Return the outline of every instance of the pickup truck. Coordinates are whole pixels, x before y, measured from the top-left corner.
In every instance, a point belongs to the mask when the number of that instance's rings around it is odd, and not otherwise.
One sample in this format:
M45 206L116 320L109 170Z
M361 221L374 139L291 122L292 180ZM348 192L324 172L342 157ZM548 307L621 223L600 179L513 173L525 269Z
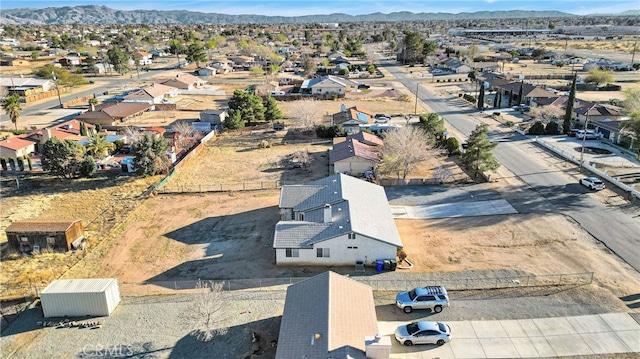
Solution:
M398 293L396 297L396 305L406 313L410 313L415 309L429 309L436 313L442 312L443 307L449 307L449 300L446 289L441 286L429 286L423 287L415 288L407 292Z

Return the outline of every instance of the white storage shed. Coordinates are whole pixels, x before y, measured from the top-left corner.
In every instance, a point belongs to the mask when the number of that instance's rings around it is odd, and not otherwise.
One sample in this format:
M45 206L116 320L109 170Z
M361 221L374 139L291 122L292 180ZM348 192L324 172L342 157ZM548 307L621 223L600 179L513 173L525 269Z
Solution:
M55 317L104 316L108 316L116 307L120 301L120 296L118 284L116 278L102 278L100 279L83 279L57 280L48 285L40 294L40 296L44 317Z

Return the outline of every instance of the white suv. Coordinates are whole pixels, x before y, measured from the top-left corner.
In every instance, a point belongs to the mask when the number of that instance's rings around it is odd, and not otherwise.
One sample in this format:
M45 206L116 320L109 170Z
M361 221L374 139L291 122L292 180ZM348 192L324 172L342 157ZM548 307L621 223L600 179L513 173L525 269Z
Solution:
M430 286L426 287L413 288L411 291L399 293L396 298L396 305L406 313L410 313L415 309L429 309L436 313L441 312L444 306L449 307L449 299L445 288L441 286Z

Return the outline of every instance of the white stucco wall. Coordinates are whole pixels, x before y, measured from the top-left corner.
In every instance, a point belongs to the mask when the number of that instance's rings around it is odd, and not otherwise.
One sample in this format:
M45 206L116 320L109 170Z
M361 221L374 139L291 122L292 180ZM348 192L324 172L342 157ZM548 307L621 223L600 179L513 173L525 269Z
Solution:
M355 156L334 163L334 173L346 173L353 176L361 176L365 171L370 170L374 167L374 163L370 161Z
M356 239L348 239L346 235L315 244L313 249L299 249L299 257L286 257L286 249L276 249L276 265L355 265L356 260L365 261L369 264L377 259L395 259L397 248L392 245L356 234ZM330 252L330 257L317 258L317 248L328 248ZM356 248L349 248L347 247L358 247Z

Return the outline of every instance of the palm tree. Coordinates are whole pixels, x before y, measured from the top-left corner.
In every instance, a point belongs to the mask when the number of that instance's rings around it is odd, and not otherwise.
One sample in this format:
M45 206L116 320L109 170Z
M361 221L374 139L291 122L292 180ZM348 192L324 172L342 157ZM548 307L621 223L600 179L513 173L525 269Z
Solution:
M112 143L106 141L106 136L101 136L96 134L89 137L89 142L87 146L87 151L100 158L104 158L106 155L108 150L115 149L115 145Z
M95 105L99 104L98 103L98 99L94 97L93 97L88 100L88 101L90 108L92 112L95 111Z
M20 103L20 96L15 93L6 97L2 102L2 106L3 110L7 113L13 123L14 123L16 132L17 132L17 121L20 116L20 112L18 112L22 110Z

